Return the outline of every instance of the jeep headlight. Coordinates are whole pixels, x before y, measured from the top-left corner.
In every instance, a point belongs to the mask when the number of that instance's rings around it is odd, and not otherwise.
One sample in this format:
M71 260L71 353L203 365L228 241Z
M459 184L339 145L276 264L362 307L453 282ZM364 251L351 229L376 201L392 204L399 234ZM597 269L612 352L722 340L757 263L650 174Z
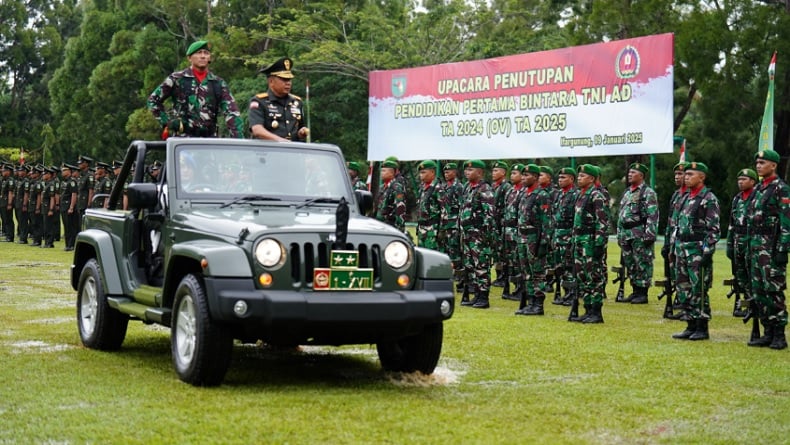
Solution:
M400 269L407 265L410 259L410 251L407 245L400 241L393 241L384 249L384 258L387 264L394 269Z
M270 268L280 265L284 262L285 256L285 251L282 245L278 241L268 238L259 242L255 249L255 257L258 262L265 267Z

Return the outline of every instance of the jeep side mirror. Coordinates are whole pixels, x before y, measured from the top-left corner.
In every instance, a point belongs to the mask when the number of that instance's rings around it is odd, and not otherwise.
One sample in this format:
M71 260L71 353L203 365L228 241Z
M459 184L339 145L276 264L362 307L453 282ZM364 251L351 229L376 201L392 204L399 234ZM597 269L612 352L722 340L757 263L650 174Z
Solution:
M128 204L130 209L151 208L155 207L157 204L157 185L153 183L130 183L127 189Z
M371 192L364 190L356 190L354 191L359 210L361 214L366 215L372 210L373 206L373 198Z

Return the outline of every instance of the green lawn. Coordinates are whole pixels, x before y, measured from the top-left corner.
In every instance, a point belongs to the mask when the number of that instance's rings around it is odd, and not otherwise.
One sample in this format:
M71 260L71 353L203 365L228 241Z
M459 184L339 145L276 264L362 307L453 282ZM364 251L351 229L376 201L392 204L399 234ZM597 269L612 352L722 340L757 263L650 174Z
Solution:
M122 351L109 354L82 348L75 321L75 294L69 283L70 254L59 249L42 249L0 242L0 443L444 443L601 443L787 443L790 432L790 352L746 347L750 327L730 316L732 305L721 282L730 271L724 255L717 254L710 341L694 342L673 340L669 336L685 327L681 322L662 320L663 303L655 300L660 288L651 289L650 305L613 304L616 287L609 285L603 325L567 323L568 308L547 304L544 317L513 317L517 303L499 299L500 288L493 290L491 310L458 307L454 318L445 324L444 351L434 376L385 374L379 368L374 346L304 348L301 352L238 346L223 386L204 390L180 382L171 366L168 329L132 322ZM620 256L615 245L609 245L610 263Z

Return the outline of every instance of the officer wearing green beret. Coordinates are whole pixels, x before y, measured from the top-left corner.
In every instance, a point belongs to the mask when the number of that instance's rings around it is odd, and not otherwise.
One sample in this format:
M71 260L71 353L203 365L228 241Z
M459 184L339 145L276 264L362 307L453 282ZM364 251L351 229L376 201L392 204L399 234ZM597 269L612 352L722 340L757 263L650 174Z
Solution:
M355 161L351 161L347 163L347 168L350 179L354 190L368 190L367 183L360 178L364 173L365 169L363 168L361 163Z
M243 124L237 104L229 89L228 84L221 78L208 69L211 59L211 46L208 41L200 40L191 44L185 53L191 66L184 70L171 73L148 97L147 106L163 128L162 139L172 136L203 137L217 137L219 133L219 114L224 115L229 138L243 138ZM173 103L172 110L167 111L164 104L169 97Z
M674 265L674 260L675 256L673 251L674 247L676 223L681 201L687 190L685 184L684 177L684 173L686 162L679 162L673 166L674 176L674 181L676 188L669 201L667 213L667 221L665 226L664 239L664 244L661 250L661 254L664 259L669 261L669 264ZM672 283L676 283L676 271L675 267L670 267L669 275ZM672 319L676 319L680 316L676 314L667 317ZM674 305L678 305L676 300Z
M492 250L494 267L496 274L496 279L491 286L504 287L508 279L509 271L503 267L506 260L506 253L504 252L503 233L503 228L501 222L505 204L505 196L512 186L508 180L509 167L506 161L499 160L492 163L492 187L495 205L494 210L494 219L493 223L494 231L492 238Z
M510 181L511 187L505 196L504 209L501 222L503 229L503 249L505 256L505 263L503 269L507 271L507 275L502 295L503 299L520 301L524 286L518 254L518 208L524 188L522 181L522 170L525 164L517 163L511 166L510 175ZM512 294L510 290L511 284L516 285Z
M539 185L540 167L535 164L527 164L522 171L525 186L518 205L518 236L517 240L520 270L519 275L523 277L524 286L520 296L520 305L515 315L544 315L546 265L546 258L550 241L549 236L549 204L547 191Z
M717 198L710 189L706 187L705 182L708 172L708 166L701 162L689 162L684 168L684 179L687 190L682 199L677 217L674 253L676 257L675 264L677 271L676 285L678 301L683 319L687 321L687 327L683 332L674 334L672 338L690 340L703 340L709 338L708 322L711 316L708 291L712 283L713 256L720 233L720 206Z
M617 240L621 250L622 266L626 269L626 274L630 279L633 290L632 294L618 302L629 302L633 304L648 304L648 290L652 282L653 275L654 245L657 235L659 216L657 196L655 192L645 181L648 170L648 166L642 163L636 162L630 165L627 175L628 186L624 191L619 204L619 212L617 224Z
M406 205L405 200L405 191L400 183L394 179L399 164L394 161L383 161L380 170L382 184L378 191L375 203L374 212L375 218L388 224L396 228L402 232L406 233L405 224Z
M438 250L438 235L439 225L441 221L441 199L440 192L441 184L436 174L438 167L437 163L432 160L425 160L418 165L419 175L421 184L417 208L417 237L419 246L431 249Z
M482 309L490 307L489 296L491 281L491 265L492 247L491 236L494 230L493 220L494 210L494 196L492 188L484 179L486 165L482 160L476 159L464 162L464 173L469 182L466 187L459 212L459 224L462 234L462 258L464 266L463 277L463 282L466 288L462 297L461 305ZM474 293L474 300L468 300L469 293Z
M459 291L463 291L462 275L463 267L461 252L461 244L459 224L459 214L461 202L464 192L464 186L458 178L458 165L454 162L446 162L443 167L443 172L445 183L440 192L441 213L440 220L440 226L438 235L439 241L439 250L450 257L454 281Z
M790 246L790 188L777 174L777 168L781 157L775 150L762 150L755 155L756 173L763 178L756 188L747 210L748 218L747 228L749 239L748 262L751 266L751 288L752 296L757 304L760 320L764 327L764 335L757 339L751 339L748 344L752 346L763 347L768 346L772 349L779 350L787 348L785 331L788 320L788 315L785 296L787 259Z
M757 174L753 169L745 168L739 171L737 177L738 192L733 198L731 207L727 237L726 255L731 262L731 269L738 289L750 295L751 282L749 276L749 266L747 262L748 242L748 207L754 195L754 188L758 180ZM742 317L748 313L741 308L742 301L736 300L732 316Z
M602 310L606 280L606 252L608 240L609 213L607 199L596 183L601 174L600 168L590 164L583 164L577 168L577 183L579 190L574 206L574 216L572 234L575 285L577 298L583 299L585 314L580 317L569 317L569 321L587 323L603 323Z
M551 209L552 229L552 237L550 247L553 257L555 279L564 284L573 282L574 265L572 244L572 230L575 210L575 206L578 190L575 185L576 177L576 170L570 167L564 167L558 171L558 184L560 192ZM553 304L571 306L574 296L575 290L567 287L559 286L555 292ZM565 295L560 294L562 289L566 289Z
M290 58L284 57L259 71L267 76L268 88L266 92L258 94L250 100L248 121L250 130L253 138L281 141L305 141L310 133L306 125L302 98L291 93L293 75L292 71L293 63Z
M549 219L547 226L548 238L553 240L553 219L551 214L551 210L554 206L560 194L560 190L556 187L554 182L555 174L554 169L547 165L540 165L540 173L538 181L539 186L546 192L548 200L548 208L547 212ZM555 283L557 284L557 292L559 292L559 281L555 279L554 273L556 266L554 259L554 255L550 243L549 245L545 263L546 271L546 282L545 284L546 292L553 292Z

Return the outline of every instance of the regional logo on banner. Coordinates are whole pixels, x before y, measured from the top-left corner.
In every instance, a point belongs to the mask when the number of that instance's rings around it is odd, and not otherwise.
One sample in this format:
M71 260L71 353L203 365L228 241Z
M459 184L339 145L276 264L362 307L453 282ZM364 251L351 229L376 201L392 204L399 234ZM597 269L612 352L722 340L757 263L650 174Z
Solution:
M670 153L673 149L673 38L672 33L626 40L474 61L370 73L368 160L380 160L395 154L401 160L482 158L487 159L573 157L660 153Z

